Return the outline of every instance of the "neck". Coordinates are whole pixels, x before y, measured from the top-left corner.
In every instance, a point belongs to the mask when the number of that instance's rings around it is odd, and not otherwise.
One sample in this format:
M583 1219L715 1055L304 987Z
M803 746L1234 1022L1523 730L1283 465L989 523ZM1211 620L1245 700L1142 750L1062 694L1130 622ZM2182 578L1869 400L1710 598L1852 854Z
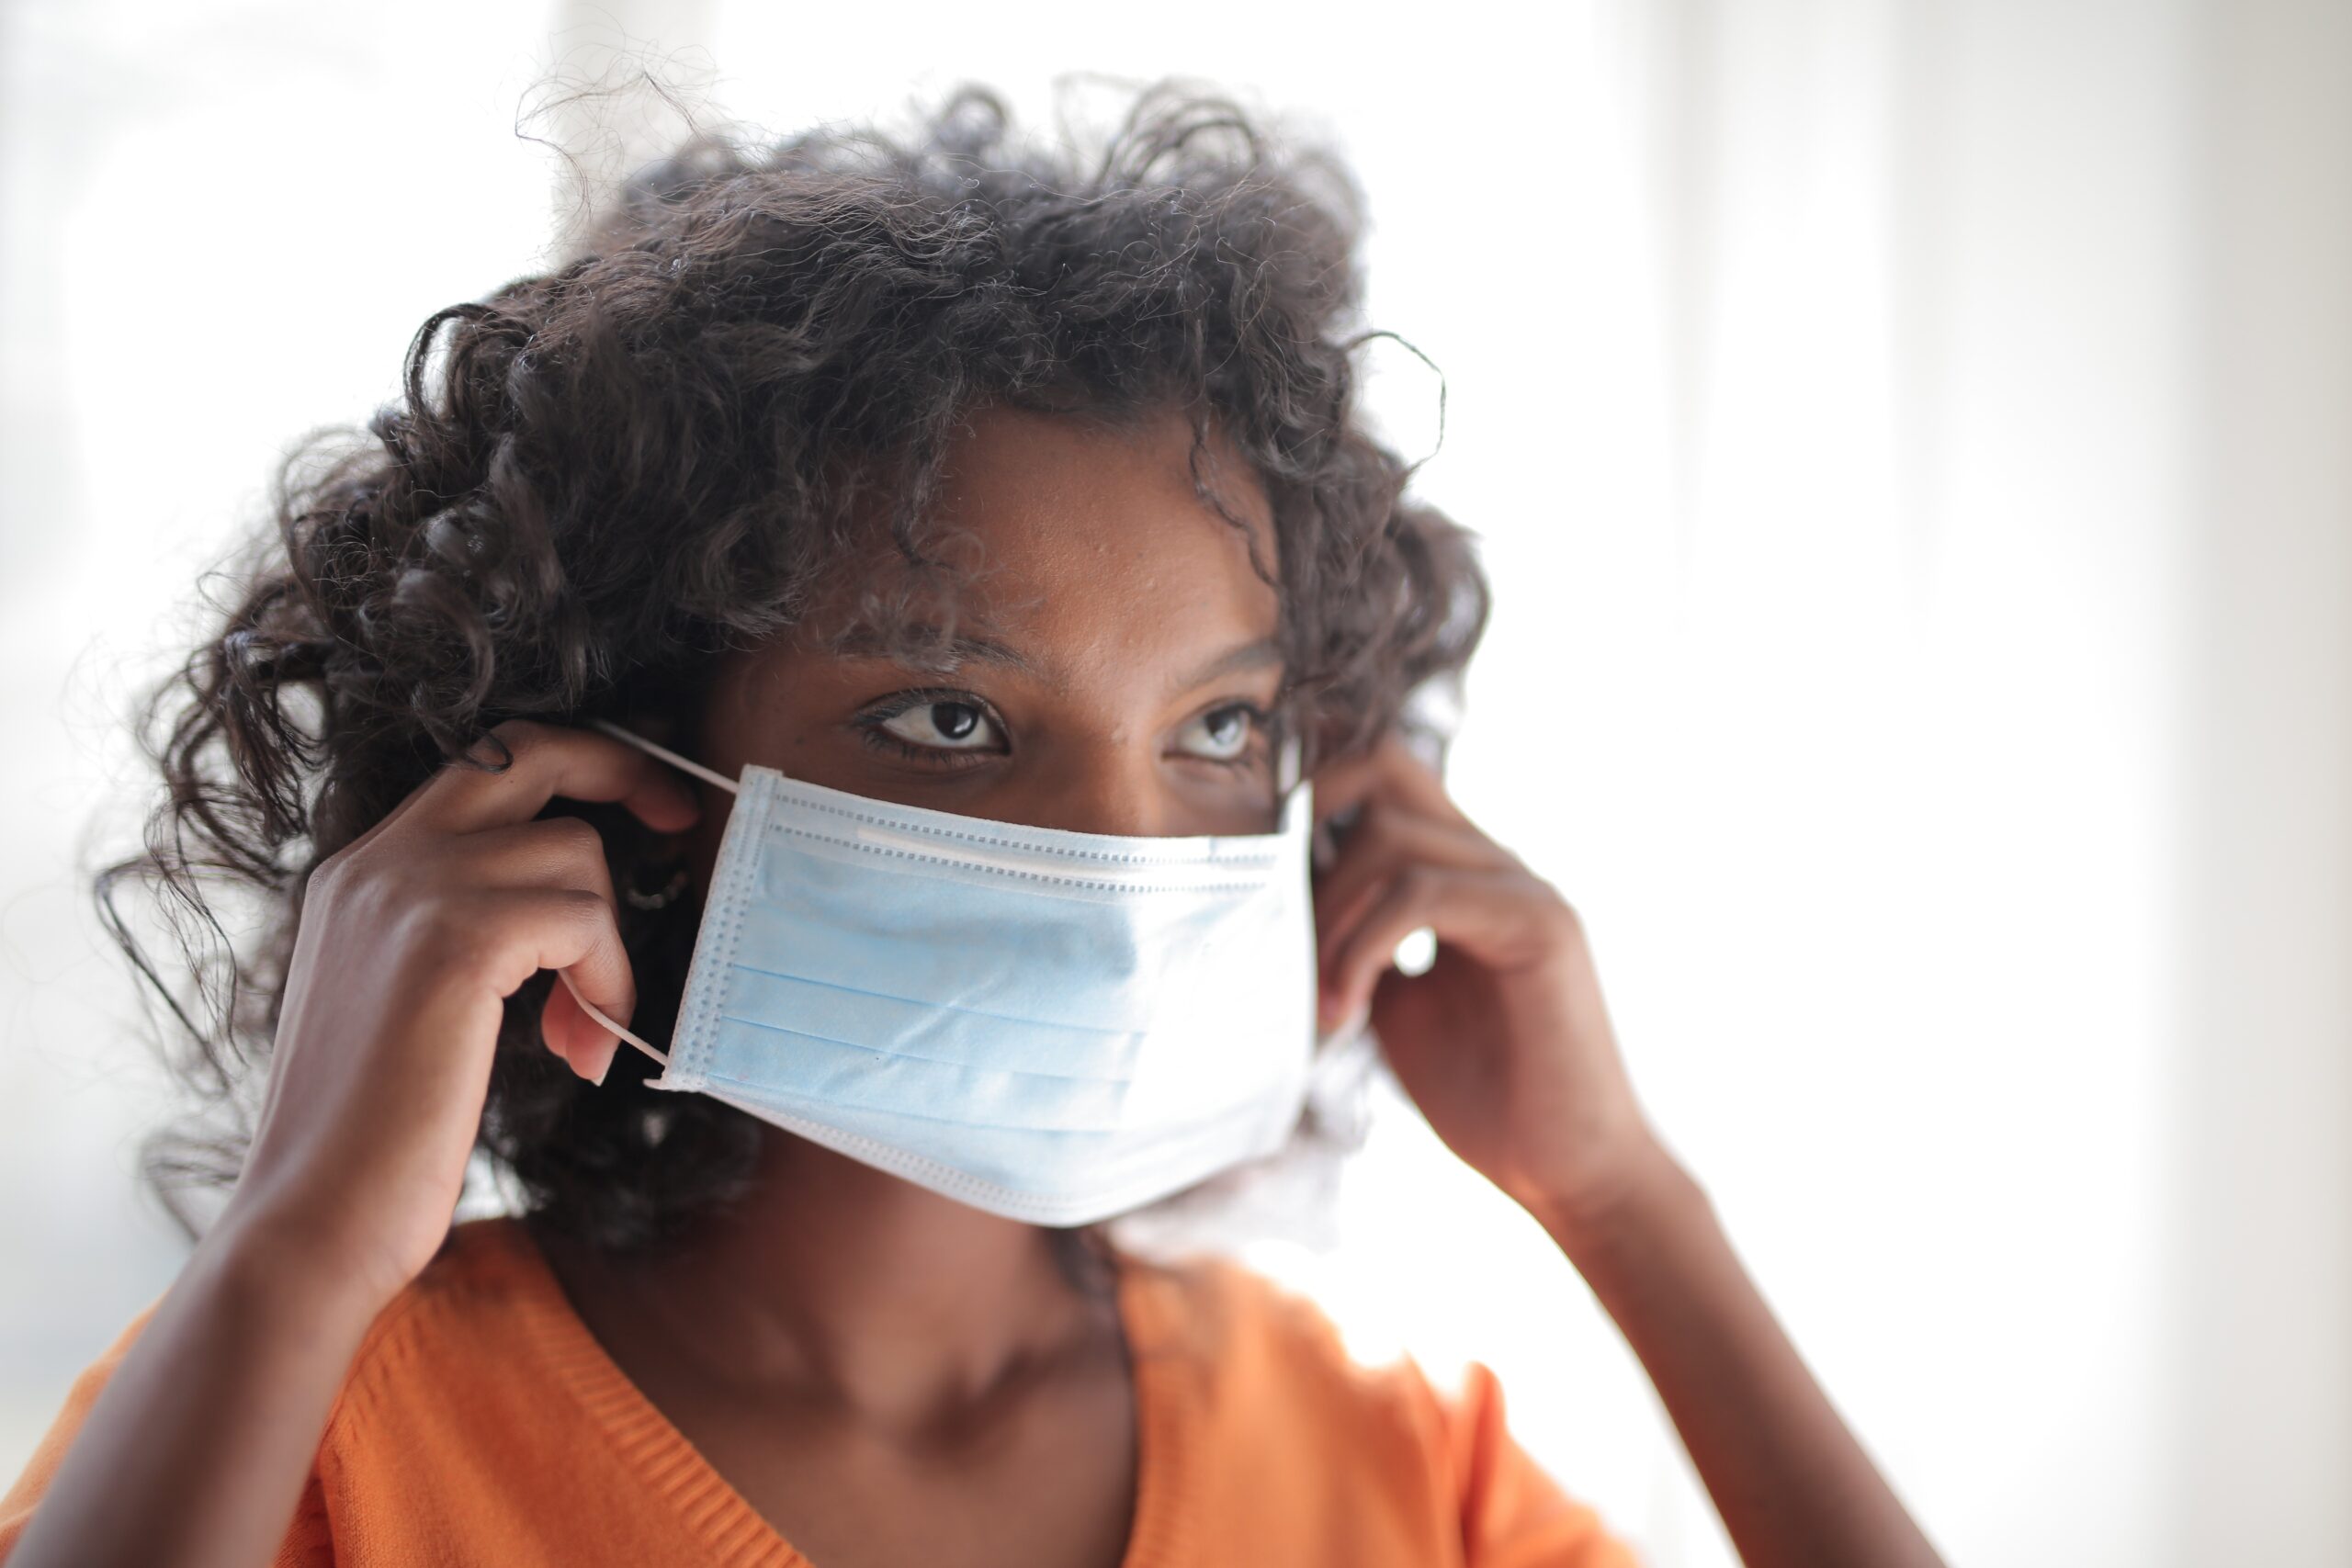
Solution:
M669 1247L642 1259L573 1258L572 1269L593 1272L603 1288L631 1299L631 1314L716 1375L839 1405L882 1427L917 1431L954 1418L1119 1329L1114 1303L1068 1279L1049 1232L960 1204L786 1133L768 1132L751 1191Z

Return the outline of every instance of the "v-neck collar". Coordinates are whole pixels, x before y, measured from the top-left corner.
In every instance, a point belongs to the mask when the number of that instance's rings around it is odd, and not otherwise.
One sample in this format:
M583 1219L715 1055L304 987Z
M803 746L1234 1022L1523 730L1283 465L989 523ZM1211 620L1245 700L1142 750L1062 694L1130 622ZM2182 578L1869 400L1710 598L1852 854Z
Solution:
M580 1316L526 1224L511 1217L490 1222L515 1261L528 1312L542 1330L537 1340L551 1373L573 1393L631 1476L666 1500L714 1568L823 1568L793 1547L709 1461L622 1370ZM1126 1342L1137 1446L1134 1509L1119 1568L1178 1568L1183 1539L1183 1476L1190 1460L1182 1415L1188 1390L1171 1354L1177 1337L1163 1334L1166 1283L1157 1267L1112 1248L1118 1315Z

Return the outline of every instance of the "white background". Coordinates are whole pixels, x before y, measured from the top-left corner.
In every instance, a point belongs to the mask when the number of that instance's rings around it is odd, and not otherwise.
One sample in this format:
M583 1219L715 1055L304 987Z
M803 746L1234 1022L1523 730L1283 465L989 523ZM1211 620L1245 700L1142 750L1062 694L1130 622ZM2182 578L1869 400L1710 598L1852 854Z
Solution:
M1450 423L1424 491L1483 535L1500 600L1455 761L1459 797L1585 911L1636 1080L1832 1393L1953 1560L2002 1564L2352 1561L2352 1258L2346 1222L2352 894L2352 6L2292 0L1702 0L1401 10L1255 6L852 8L17 0L0 13L0 1473L17 1470L74 1372L169 1279L183 1249L134 1187L132 1145L158 1111L129 987L88 911L85 873L147 805L123 718L190 626L192 584L259 513L275 455L311 425L362 418L395 392L401 349L425 314L537 265L558 214L554 160L514 130L551 65L595 72L620 38L769 129L883 115L967 77L1037 109L1063 71L1209 78L1341 147L1371 196L1373 312L1444 367ZM1523 1440L1661 1566L1730 1559L1634 1362L1544 1240L1392 1109L1351 1179L1341 1251L1261 1259L1316 1291L1360 1344L1497 1367ZM1375 406L1401 446L1432 439L1430 378L1401 353L1380 359ZM586 151L625 156L619 122Z

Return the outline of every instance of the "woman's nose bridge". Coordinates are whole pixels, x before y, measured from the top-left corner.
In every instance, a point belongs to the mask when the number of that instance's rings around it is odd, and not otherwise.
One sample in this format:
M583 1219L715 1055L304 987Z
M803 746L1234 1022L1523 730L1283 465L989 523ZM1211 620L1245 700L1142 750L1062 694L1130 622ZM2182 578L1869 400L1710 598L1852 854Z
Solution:
M1048 775L1039 781L1035 810L1028 815L1035 825L1084 832L1129 837L1161 837L1176 830L1170 824L1170 807L1155 756L1133 736L1123 738L1092 738L1070 747L1048 764Z

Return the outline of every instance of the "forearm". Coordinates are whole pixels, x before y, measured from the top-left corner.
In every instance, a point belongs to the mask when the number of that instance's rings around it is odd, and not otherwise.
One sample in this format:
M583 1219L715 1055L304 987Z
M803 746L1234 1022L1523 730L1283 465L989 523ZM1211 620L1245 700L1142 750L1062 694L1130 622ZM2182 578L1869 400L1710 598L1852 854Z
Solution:
M1849 1430L1769 1310L1730 1246L1702 1188L1660 1148L1645 1156L1641 1172L1602 1213L1539 1212L1548 1230L1589 1283L1650 1376L1747 1568L1934 1565L1941 1562Z
M334 1279L276 1266L267 1249L245 1237L217 1233L198 1249L95 1403L10 1561L10 1568L254 1568L270 1561L288 1528L331 1408L377 1304Z

